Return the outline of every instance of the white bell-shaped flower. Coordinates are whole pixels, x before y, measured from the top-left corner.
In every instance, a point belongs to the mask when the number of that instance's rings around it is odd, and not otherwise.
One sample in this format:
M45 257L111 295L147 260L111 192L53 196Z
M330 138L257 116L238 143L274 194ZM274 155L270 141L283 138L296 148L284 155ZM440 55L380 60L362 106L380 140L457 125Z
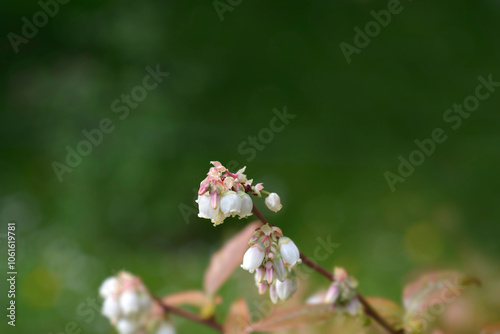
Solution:
M282 283L278 279L276 282L276 288L278 296L280 300L287 300L296 292L297 288L297 283L295 279L290 278L286 278Z
M104 301L101 312L106 317L112 321L114 321L119 317L121 313L121 309L119 301L112 297L107 297Z
M99 293L103 298L107 298L116 293L118 289L119 283L117 278L115 277L109 277L102 283L99 289Z
M279 195L275 193L271 193L267 198L266 196L265 203L266 205L271 211L278 212L282 207L281 201Z
M211 202L211 198L207 192L206 194L198 196L197 202L199 207L199 212L198 216L201 218L211 219L213 221L218 218L219 211L219 207L218 205L216 209L213 209Z
M135 292L131 291L125 291L120 297L120 301L119 299L121 309L124 314L127 315L138 314L141 308L140 299L139 295Z
M265 248L262 244L258 243L249 248L244 255L243 260L241 267L246 270L252 273L261 266L265 256Z
M138 328L138 323L130 319L125 318L121 318L116 324L116 328L119 334L137 334Z
M227 216L234 216L240 213L240 211L242 203L242 199L236 192L232 191L228 191L221 196L220 203L220 210Z
M239 218L243 218L252 215L253 203L251 197L247 194L243 192L240 194L241 198L241 208L239 214Z
M176 332L175 328L173 327L171 323L166 321L162 321L159 326L157 330L156 329L156 334L175 334Z
M300 258L300 253L297 247L293 241L290 238L286 237L282 237L279 239L280 253L284 261L292 268L297 264L302 262Z

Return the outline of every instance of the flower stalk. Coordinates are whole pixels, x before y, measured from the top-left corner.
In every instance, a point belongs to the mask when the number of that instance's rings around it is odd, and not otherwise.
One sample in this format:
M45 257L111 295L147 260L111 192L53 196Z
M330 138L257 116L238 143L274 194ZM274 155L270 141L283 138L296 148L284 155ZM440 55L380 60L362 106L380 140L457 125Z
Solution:
M393 334L404 334L404 329L398 330L394 329L390 324L386 322L362 295L358 293L357 297L359 301L363 306L364 311L366 315L370 317L390 333ZM310 259L304 254L300 251L300 256L302 263L306 265L312 269L332 282L336 280L332 273ZM258 209L254 205L252 210L256 217L264 224L269 224L267 220Z

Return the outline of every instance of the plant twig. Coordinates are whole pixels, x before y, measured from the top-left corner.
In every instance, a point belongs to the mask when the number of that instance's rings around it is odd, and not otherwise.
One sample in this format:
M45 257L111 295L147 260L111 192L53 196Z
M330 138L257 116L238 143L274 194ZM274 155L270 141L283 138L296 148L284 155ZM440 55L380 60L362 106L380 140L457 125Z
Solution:
M194 313L188 311L165 303L158 297L154 296L154 298L166 313L172 313L187 319L207 326L221 333L224 333L224 329L222 325L221 325L213 318L209 318L205 319Z
M368 302L363 296L358 293L357 297L363 306L366 315L370 316L372 318L391 334L404 334L404 330L396 330L381 317L377 312ZM303 263L315 271L329 280L333 282L335 279L333 273L327 270L316 263L300 251L300 257ZM259 210L258 210L254 204L252 211L263 224L268 224L268 222Z

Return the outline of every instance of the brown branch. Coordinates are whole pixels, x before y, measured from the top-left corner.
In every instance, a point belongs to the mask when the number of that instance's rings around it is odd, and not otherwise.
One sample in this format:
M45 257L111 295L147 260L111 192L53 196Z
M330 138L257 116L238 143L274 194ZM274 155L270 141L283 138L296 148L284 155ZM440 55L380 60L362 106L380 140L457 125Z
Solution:
M196 314L180 308L164 303L159 297L153 296L154 300L155 299L165 312L172 313L192 321L198 323L205 325L221 333L224 333L224 329L223 326L216 322L215 318L209 318L205 319Z
M368 302L365 298L358 293L357 297L363 306L366 315L370 316L372 318L391 334L404 334L404 330L396 330L381 317L377 312ZM335 280L333 273L332 273L310 259L304 254L300 251L300 257L303 263L332 282ZM262 214L254 205L252 211L263 224L269 224L265 217Z

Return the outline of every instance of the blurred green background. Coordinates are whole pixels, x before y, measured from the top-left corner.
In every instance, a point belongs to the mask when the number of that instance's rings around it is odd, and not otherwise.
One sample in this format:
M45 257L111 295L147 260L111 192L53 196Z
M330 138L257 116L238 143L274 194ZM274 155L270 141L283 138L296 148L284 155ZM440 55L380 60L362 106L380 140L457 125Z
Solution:
M355 25L361 27L373 19L369 11L386 9L388 1L356 1L242 2L219 17L211 1L101 1L69 2L15 53L7 36L11 32L20 35L24 16L30 20L41 9L35 0L2 3L2 76L0 132L0 227L10 220L17 221L18 311L16 333L61 333L69 321L75 321L83 333L113 333L108 321L85 306L87 298L94 298L103 279L122 269L138 274L157 295L201 287L203 272L212 252L246 223L233 218L217 228L194 214L194 190L208 171L210 159L247 167L247 175L281 195L284 208L276 215L257 202L269 219L282 228L306 254L312 254L321 236L341 245L322 265L328 268L343 266L360 280L360 292L400 300L402 286L421 271L451 267L480 277L484 287L466 292L477 302L474 326L500 320L499 210L500 118L500 91L493 94L456 131L443 121L443 112L475 91L480 75L500 80L500 3L495 0L401 1L403 9L348 65L338 45L342 42L353 43ZM397 172L399 154L407 157L416 147L413 140L427 138L437 126L444 129L449 138L392 193L384 177L385 171ZM82 131L96 129L103 118L111 119L115 127L60 183L52 166L54 161L65 163L68 144L73 150L84 137ZM171 74L122 120L111 108L112 102L142 83L147 66L155 67ZM221 321L231 300L241 295L258 300L250 275L239 269L221 292L224 300L218 315ZM296 116L253 155L248 152L250 136L265 135L276 110L284 109ZM211 333L209 329L177 319L179 333ZM327 286L322 277L312 277L308 293ZM5 236L0 235L1 269L6 272ZM1 296L7 290L3 279Z

